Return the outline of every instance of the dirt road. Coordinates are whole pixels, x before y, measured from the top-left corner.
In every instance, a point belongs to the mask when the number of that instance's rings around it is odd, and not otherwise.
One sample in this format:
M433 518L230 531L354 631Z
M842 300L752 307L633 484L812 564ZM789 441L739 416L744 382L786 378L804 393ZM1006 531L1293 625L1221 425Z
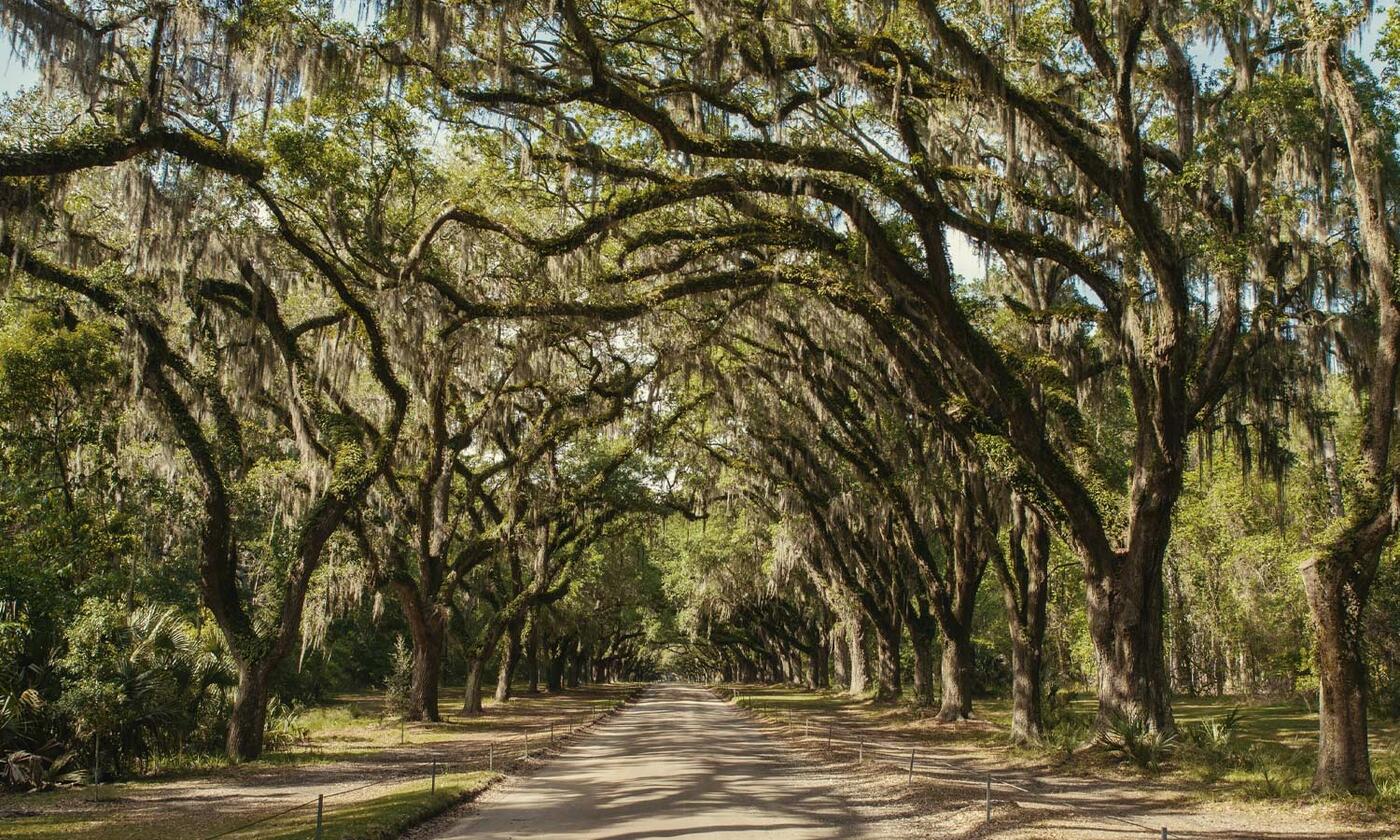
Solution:
M864 837L856 812L822 781L789 769L775 743L732 708L701 688L662 684L651 689L641 701L529 777L508 784L483 799L477 812L435 835L442 840L484 840L565 838L623 840L684 837L763 837L769 840Z

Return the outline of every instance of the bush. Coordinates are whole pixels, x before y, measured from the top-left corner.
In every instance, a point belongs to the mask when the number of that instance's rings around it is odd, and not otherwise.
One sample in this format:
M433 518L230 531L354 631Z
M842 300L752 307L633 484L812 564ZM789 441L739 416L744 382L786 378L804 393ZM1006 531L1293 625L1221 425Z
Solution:
M397 636L392 659L392 668L386 685L385 696L386 712L406 717L411 707L412 673L413 666L412 655L402 636Z
M1210 767L1217 769L1234 765L1239 762L1239 732L1241 716L1237 707L1222 717L1213 717L1190 726L1185 731L1185 745L1192 755Z
M1116 716L1098 736L1098 743L1123 764L1154 772L1160 769L1162 765L1173 754L1176 738L1175 733L1164 733L1149 727L1143 718L1132 716Z

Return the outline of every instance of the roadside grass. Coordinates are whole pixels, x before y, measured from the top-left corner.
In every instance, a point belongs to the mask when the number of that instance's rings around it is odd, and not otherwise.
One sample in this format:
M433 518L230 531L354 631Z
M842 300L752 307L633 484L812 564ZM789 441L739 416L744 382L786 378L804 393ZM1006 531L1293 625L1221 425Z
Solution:
M1227 697L1185 697L1172 701L1180 735L1171 746L1169 758L1157 774L1117 763L1105 750L1094 745L1092 725L1097 705L1092 697L1077 696L1051 713L1060 723L1039 745L1015 749L1009 744L1010 702L1003 698L980 698L974 702L974 721L952 724L935 722L933 710L904 703L882 704L836 692L761 685L726 685L719 690L739 705L767 718L800 727L809 718L813 734L819 736L829 722L925 743L990 751L1006 764L1050 768L1069 775L1120 774L1139 778L1152 777L1185 789L1203 800L1228 798L1332 804L1342 816L1363 820L1400 818L1400 720L1373 719L1370 728L1373 771L1378 789L1376 797L1318 798L1310 790L1316 751L1317 713L1300 700ZM1212 740L1203 734L1207 723L1225 721L1234 709L1239 719L1229 737Z
M125 840L129 838L199 840L295 805L293 812L228 836L232 838L311 838L314 833L315 799L319 786L331 792L353 786L357 776L366 782L402 766L400 760L459 762L462 749L479 752L495 741L498 767L510 765L521 753L517 740L528 727L533 751L545 747L551 722L563 737L569 727L612 709L637 689L632 684L574 688L559 694L521 695L505 704L487 703L482 717L458 716L454 703L444 702L444 722L405 724L382 713L382 699L371 694L351 694L299 714L295 725L306 733L298 744L281 746L253 762L231 765L221 756L189 754L151 763L154 774L118 783L27 793L0 793L0 837L28 840ZM426 769L421 777L327 798L324 838L395 838L404 828L435 815L488 786L499 774L480 770L438 773L436 793L431 793ZM346 769L327 766L347 762Z
M557 694L528 695L520 691L504 705L486 697L482 716L462 716L454 699L444 690L442 722L405 722L387 711L381 694L367 692L340 694L327 703L302 710L295 716L294 727L302 735L294 740L272 745L256 762L233 764L221 753L190 752L152 756L137 781L261 773L271 767L310 766L349 761L400 746L444 744L466 737L527 725L531 717L548 718L562 702L570 714L581 717L606 711L630 690L630 685L619 684L608 686L587 686Z
M104 818L104 804L90 799L68 802L69 810L35 816L3 815L3 837L19 840L54 840L67 837L76 840L127 840L132 837L197 839L228 831L227 838L263 838L267 840L314 840L316 803L312 798L285 815L237 830L257 817L230 811L216 812L197 817L142 820L139 825ZM371 796L344 801L333 798L326 800L323 827L325 840L387 840L481 792L500 776L491 772L473 772L439 774L434 792L428 779L416 779L382 787Z

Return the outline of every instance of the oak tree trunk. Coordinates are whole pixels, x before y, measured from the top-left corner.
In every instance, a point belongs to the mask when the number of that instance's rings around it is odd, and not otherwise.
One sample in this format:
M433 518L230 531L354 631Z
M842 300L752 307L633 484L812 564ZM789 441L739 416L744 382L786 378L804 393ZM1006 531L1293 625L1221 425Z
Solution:
M867 643L867 636L865 620L862 616L857 615L847 622L847 642L850 660L848 693L853 696L863 695L867 689L868 676L866 647Z
M468 665L462 714L469 717L479 716L483 713L481 691L482 678L486 657L485 655L479 655L471 658Z
M933 635L916 630L915 626L912 622L908 624L913 655L913 680L914 706L926 707L933 705L933 649L934 641Z
M1318 754L1313 786L1315 790L1370 795L1376 790L1369 760L1368 705L1368 679L1362 634L1366 591L1357 589L1350 576L1341 570L1347 559L1332 557L1304 568L1304 587L1316 625L1319 686L1319 731Z
M517 620L511 622L508 628L506 636L502 644L502 654L495 695L496 702L500 703L508 701L512 695L512 679L521 656L522 646L521 641L522 623Z
M1168 693L1169 681L1165 670L1163 636L1163 590L1158 566L1124 561L1106 574L1088 582L1086 610L1090 636L1095 648L1098 662L1098 725L1103 728L1118 720L1136 720L1157 731L1170 731L1174 726Z
M271 669L259 663L238 666L238 683L232 707L227 735L226 748L228 757L236 762L258 759L263 751L268 699L268 687Z
M975 660L975 655L969 632L964 627L963 632L951 637L945 633L942 645L941 672L942 695L937 720L949 722L968 719L972 709L972 688Z
M900 636L898 627L877 627L878 670L875 702L892 702L902 697L902 678L899 654Z

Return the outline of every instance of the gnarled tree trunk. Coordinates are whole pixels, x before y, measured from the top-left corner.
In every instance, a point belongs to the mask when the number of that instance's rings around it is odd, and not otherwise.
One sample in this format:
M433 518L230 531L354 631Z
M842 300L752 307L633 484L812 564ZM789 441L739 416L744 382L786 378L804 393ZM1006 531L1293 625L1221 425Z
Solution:
M495 695L495 699L499 704L508 701L512 695L512 680L522 652L522 646L521 637L523 628L521 619L515 619L510 622L502 643L502 654Z
M263 750L271 668L262 663L239 664L238 671L238 681L229 723L226 742L227 755L234 761L247 761L259 758Z
M876 702L893 702L902 696L902 675L899 655L900 641L900 629L897 625L889 626L877 625L877 640L878 662L877 685L875 697Z
M847 642L850 660L848 693L853 696L860 696L866 692L868 679L867 658L867 635L864 617L856 614L846 622Z
M464 694L464 701L461 714L470 717L480 716L483 712L481 692L482 677L486 658L483 654L471 658L468 664Z
M975 661L975 655L969 632L963 632L957 637L944 636L942 645L941 666L941 680L942 694L937 719L946 722L969 719L972 708L972 689Z

